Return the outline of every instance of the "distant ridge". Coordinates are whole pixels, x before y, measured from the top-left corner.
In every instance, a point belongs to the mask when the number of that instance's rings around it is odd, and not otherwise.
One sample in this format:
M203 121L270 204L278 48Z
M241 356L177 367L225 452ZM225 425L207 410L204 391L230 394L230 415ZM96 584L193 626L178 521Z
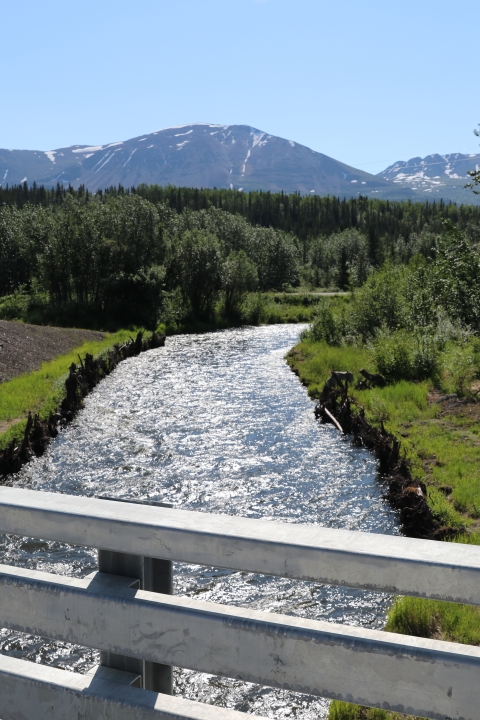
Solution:
M36 183L48 186L71 183L75 188L82 184L94 191L113 185L135 186L141 183L195 187L223 187L250 190L265 190L307 193L348 195L379 190L389 186L385 180L347 165L290 140L277 137L245 125L226 126L206 123L196 123L161 130L129 140L98 146L79 145L47 151L0 150L0 184Z
M412 198L423 199L429 196L446 197L459 202L478 204L480 199L469 190L464 188L465 184L469 181L468 171L480 168L480 154L470 154L453 153L445 155L432 154L422 158L418 156L407 161L399 161L388 167L376 176L391 182L400 189L409 190Z
M93 191L120 184L127 188L144 183L204 188L234 188L246 191L253 190L296 192L303 194L335 195L350 197L359 194L391 199L422 198L433 193L448 199L459 193L465 195L464 202L474 203L477 197L461 188L463 181L453 176L474 168L479 156L428 156L443 159L445 167L455 167L443 184L435 185L435 178L417 180L409 179L419 172L414 162L424 162L419 158L392 166L376 176L357 169L298 143L275 136L246 125L223 125L204 123L196 123L168 128L127 140L97 146L79 145L47 151L0 150L0 186L28 183L51 187L58 183L75 187L83 185Z

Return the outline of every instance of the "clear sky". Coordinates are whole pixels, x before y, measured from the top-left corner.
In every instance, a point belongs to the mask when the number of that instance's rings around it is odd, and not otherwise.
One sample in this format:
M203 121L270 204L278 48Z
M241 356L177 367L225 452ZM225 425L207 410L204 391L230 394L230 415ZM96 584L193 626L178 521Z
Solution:
M303 144L368 172L378 172L394 161L437 152L480 152L479 141L472 133L480 121L480 72L479 68L480 6L479 0L210 0L21 0L0 0L0 148L47 150L75 144L102 144L134 137L170 126L202 121L225 124L245 124Z

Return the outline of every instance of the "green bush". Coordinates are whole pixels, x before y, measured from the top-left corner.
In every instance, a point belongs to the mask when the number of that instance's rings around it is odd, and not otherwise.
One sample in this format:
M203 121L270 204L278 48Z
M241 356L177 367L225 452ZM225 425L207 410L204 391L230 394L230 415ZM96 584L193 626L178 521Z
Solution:
M264 298L260 292L249 296L243 306L242 318L247 324L256 325L260 324L266 321L267 317L267 305Z
M316 342L325 342L331 345L339 345L343 342L345 334L345 317L344 308L340 311L334 309L332 302L328 300L324 300L319 303L312 325L309 330L305 331L302 335L302 339L309 339Z
M385 330L379 332L373 344L373 351L375 363L379 372L389 381L408 380L421 380L431 375L436 370L438 359L438 348L434 338L428 335L413 334L403 330L392 333Z
M445 351L442 358L442 377L444 388L448 391L457 393L460 396L464 396L467 392L476 374L477 368L474 349L469 343L465 345L450 345Z
M29 307L30 301L30 296L20 291L0 298L0 318L6 320L12 320L22 318L24 317Z
M387 264L380 270L371 273L362 289L356 295L353 303L350 322L356 334L360 335L365 342L371 340L381 328L385 328L393 332L409 325L409 312L408 291L410 275L408 268L395 266Z

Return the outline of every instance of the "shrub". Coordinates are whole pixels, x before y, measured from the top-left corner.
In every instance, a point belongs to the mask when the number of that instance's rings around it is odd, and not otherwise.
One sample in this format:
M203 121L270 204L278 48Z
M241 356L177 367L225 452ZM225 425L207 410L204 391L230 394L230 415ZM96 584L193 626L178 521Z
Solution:
M303 333L302 339L310 339L317 342L326 342L330 345L340 345L344 339L345 329L345 318L344 313L334 312L331 301L324 301L319 304L317 311L310 329Z
M448 348L445 352L442 359L442 377L444 384L446 390L457 393L460 396L464 396L468 390L476 374L476 367L473 349L470 345L460 346L456 345Z
M362 289L356 294L352 309L351 321L356 333L365 341L371 340L381 327L393 331L408 326L409 310L408 296L409 272L407 268L394 266L387 264L383 269L371 273Z
M403 330L392 333L387 330L383 330L378 333L373 345L374 359L378 370L388 381L407 380L420 380L430 376L436 368L438 359L438 348L434 338L428 335L414 335Z
M260 293L256 293L248 298L243 308L242 318L247 324L257 325L267 320L267 306L264 298Z

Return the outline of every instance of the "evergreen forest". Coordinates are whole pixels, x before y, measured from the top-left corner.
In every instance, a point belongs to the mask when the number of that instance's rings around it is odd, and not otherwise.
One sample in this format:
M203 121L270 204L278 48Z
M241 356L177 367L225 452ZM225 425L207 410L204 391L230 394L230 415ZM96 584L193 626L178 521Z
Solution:
M440 298L451 316L453 303L461 303L462 322L477 326L476 308L456 289L452 291L452 267L459 263L467 272L465 283L475 282L480 236L480 207L440 203L391 202L363 197L347 199L264 192L243 193L235 190L203 190L145 185L130 189L114 187L93 194L84 188L39 187L24 185L0 188L0 317L28 319L32 322L106 328L128 324L155 327L161 322L174 328L186 322L210 322L219 311L230 322L258 322L260 294L271 291L313 293L319 290L349 290L380 282L382 268L414 268L419 291L428 286L431 298ZM445 288L438 276L440 265L445 273ZM317 322L317 334L323 332Z

